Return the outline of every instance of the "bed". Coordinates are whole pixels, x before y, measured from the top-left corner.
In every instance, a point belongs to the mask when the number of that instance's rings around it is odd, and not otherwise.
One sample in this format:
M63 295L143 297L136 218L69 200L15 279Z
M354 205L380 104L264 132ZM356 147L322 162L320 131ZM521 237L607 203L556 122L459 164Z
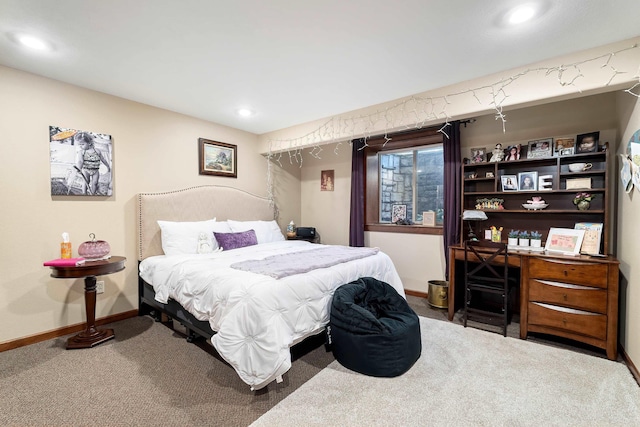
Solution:
M276 210L269 200L232 187L216 186L200 186L171 192L138 194L137 201L138 253L139 269L139 311L141 315L161 312L184 325L191 336L197 335L209 339L219 355L234 368L242 380L255 390L265 387L273 381L279 382L291 366L290 347L313 335L323 332L328 322L331 301L335 288L362 277L372 277L390 284L404 297L404 292L401 281L390 258L376 248L354 248L316 244L298 240L286 240L274 219ZM172 243L183 242L188 234L190 239L188 249L180 253ZM235 247L230 242L239 236L242 243ZM199 231L197 243L193 241L195 231ZM212 234L217 237L201 245ZM221 251L218 243L230 246Z

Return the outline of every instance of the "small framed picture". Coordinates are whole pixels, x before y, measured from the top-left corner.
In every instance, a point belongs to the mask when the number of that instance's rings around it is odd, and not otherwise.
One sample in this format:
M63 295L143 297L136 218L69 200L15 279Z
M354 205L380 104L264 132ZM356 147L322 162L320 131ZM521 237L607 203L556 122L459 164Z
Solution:
M509 191L518 191L518 179L516 175L504 175L501 177L502 191L506 192Z
M522 144L516 144L507 147L505 151L505 156L504 161L513 161L522 159L526 159L526 155L527 147L522 147Z
M321 186L320 190L323 191L334 191L334 170L322 170L321 173Z
M527 158L542 158L551 157L553 152L552 150L553 142L553 138L546 138L548 139L543 139L531 141L528 142L528 151Z
M405 204L396 204L392 205L391 221L392 223L396 223L397 221L406 219L407 213L407 205Z
M486 161L486 154L487 152L486 147L472 147L474 148L470 148L470 163L481 163Z
M538 174L535 170L530 172L524 172L518 173L518 187L519 191L537 191L537 178Z
M434 211L427 211L423 212L423 225L428 226L435 227L436 224L435 213Z
M574 154L575 140L574 138L556 138L553 151L555 156L561 156L570 155Z
M599 132L592 132L589 133L577 135L577 143L575 149L576 154L582 153L586 153L597 152L598 148L599 136Z
M199 150L199 175L213 175L237 178L237 146L221 142L209 140L204 138L198 138Z
M585 232L585 230L581 230L560 228L555 228L551 227L549 231L545 246L545 251L550 252L554 252L567 255L578 255L581 247Z

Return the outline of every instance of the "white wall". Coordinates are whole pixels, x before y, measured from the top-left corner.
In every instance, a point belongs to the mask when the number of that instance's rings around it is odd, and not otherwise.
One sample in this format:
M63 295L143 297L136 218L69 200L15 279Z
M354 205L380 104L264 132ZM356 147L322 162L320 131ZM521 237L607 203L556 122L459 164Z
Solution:
M630 358L634 361L636 368L640 367L640 262L640 221L638 221L640 210L640 188L636 187L631 193L627 194L620 184L619 171L622 163L617 158L615 180L618 188L617 195L618 200L617 221L617 257L620 261L621 286L620 291L621 310L620 323L620 340ZM616 151L619 154L627 154L627 145L633 135L640 130L640 99L632 97L627 94L619 94L617 98L621 132L620 143Z
M124 255L127 259L125 271L102 277L106 285L106 293L98 295L96 318L137 309L137 263L134 196L140 192L165 191L207 184L233 186L261 196L267 196L265 157L258 153L256 135L43 78L5 67L0 67L0 128L2 132L0 143L0 234L2 238L0 246L0 343L85 322L83 280L51 279L48 268L41 266L44 261L58 257L62 231L69 231L75 255L80 243L89 239L89 232L110 243L113 255ZM112 135L114 152L114 195L108 198L54 197L50 196L49 125L106 133ZM198 140L199 136L238 145L238 179L198 175ZM286 216L299 215L299 178L281 170L276 175L280 186L276 201L290 212Z

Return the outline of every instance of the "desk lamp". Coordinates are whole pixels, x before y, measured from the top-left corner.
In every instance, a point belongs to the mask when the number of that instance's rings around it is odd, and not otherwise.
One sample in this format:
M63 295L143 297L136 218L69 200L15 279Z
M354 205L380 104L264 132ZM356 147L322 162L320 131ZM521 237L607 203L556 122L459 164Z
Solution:
M483 221L488 219L488 218L485 212L480 210L464 210L462 216L462 221L469 221L468 223L469 229L468 240L473 241L477 241L478 239L473 230L470 221Z

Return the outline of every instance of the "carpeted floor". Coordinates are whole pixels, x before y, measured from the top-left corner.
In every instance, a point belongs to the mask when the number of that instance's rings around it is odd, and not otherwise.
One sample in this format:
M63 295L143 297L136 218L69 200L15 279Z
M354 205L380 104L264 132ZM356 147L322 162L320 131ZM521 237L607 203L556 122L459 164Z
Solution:
M421 318L422 355L407 373L395 378L379 378L362 375L347 369L335 361L254 423L250 427L339 426L602 426L640 426L640 389L626 367L622 364L572 351L521 340L511 339L472 328L463 328L452 323Z
M293 365L281 384L274 383L254 393L205 341L190 345L180 333L147 317L136 317L108 325L115 330L116 338L91 349L69 351L64 348L67 336L0 353L0 426L171 426L176 425L247 426L288 396L334 361L333 354L324 350L322 335L293 348ZM463 331L458 316L451 322L446 322L446 310L430 308L425 298L408 296L407 300L419 316L440 320ZM605 352L568 346L572 352L589 352L601 360ZM518 337L518 323L509 325L509 337ZM485 335L507 340L502 335L477 331ZM555 346L565 345L557 342L547 342ZM532 337L529 341L545 342Z

